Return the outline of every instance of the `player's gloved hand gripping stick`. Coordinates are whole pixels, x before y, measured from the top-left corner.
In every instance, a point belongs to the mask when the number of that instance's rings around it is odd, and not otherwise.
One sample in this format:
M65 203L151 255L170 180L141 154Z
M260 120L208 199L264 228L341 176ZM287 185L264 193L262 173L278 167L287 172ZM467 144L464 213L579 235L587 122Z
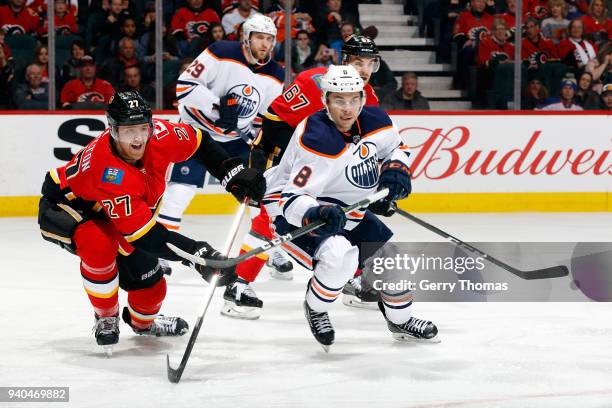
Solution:
M169 248L179 256L193 263L220 269L232 267L242 262L268 250L279 246L286 242L307 234L319 228L325 224L325 221L319 219L296 230L278 237L259 247L245 253L237 257L224 260L218 260L196 257L188 253L169 243L167 244ZM372 203L385 198L390 191L387 187L372 194L366 198L354 204L342 208L342 212L346 213L358 208L362 208L366 207Z

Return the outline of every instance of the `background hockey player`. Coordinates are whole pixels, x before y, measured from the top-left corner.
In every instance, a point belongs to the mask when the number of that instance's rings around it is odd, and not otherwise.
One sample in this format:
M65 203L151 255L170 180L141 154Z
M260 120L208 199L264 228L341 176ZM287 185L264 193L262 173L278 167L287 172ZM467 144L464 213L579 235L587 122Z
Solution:
M323 108L323 103L321 99L320 80L327 70L326 66L307 70L299 74L285 92L273 101L263 118L262 130L254 143L251 155L251 166L264 170L278 163L297 125L307 117ZM254 257L237 266L239 296L232 297L231 288L226 289L226 303L222 313L231 317L254 319L259 317L263 304L249 284L255 280L265 263L265 258ZM342 46L342 63L354 66L365 84L366 106L378 106L379 101L373 89L368 83L372 73L378 71L379 61L379 53L375 42L366 36L353 35ZM358 271L358 276L350 280L343 291L343 301L351 305L368 305L377 308L376 302L379 297L375 291L362 290L361 278ZM261 214L253 219L252 229L244 240L241 253L263 244L261 238L273 238L269 229L270 221L266 211L262 210ZM271 275L278 279L292 279L291 271L271 270Z
M304 266L313 270L315 275L309 281L304 305L306 317L315 338L327 349L334 341L334 331L328 315L328 310L354 272L360 262L368 258L391 238L392 233L370 210L358 209L345 214L340 207L359 201L381 188L389 188L389 195L372 207L381 214L391 215L394 201L407 197L412 190L407 150L389 116L377 107L365 107L365 94L363 81L355 69L350 66L331 66L320 82L325 110L313 114L299 124L278 166L272 168L265 173L268 184L264 201L269 214L273 219L277 234L281 235L318 220L325 220L325 225L317 230L315 235L306 235L284 244L288 253ZM431 341L436 338L438 328L431 322L411 317L412 294L408 292L382 291L379 306L395 338ZM380 244L368 246L368 250L357 247L364 242Z
M218 258L222 256L207 244L168 230L156 221L155 214L165 189L165 174L171 162L181 161L191 157L203 163L241 201L246 197L259 198L265 190L265 180L259 171L246 168L241 159L228 157L223 150L208 134L187 124L175 124L162 120L153 120L151 109L137 92L122 92L115 94L108 107L107 116L110 127L73 157L66 165L48 172L43 185L39 211L39 223L43 238L59 245L80 257L80 268L84 286L95 312L95 337L99 345L110 346L118 342L119 332L118 287L128 291L128 305L123 311L122 318L136 333L159 336L184 334L188 329L187 323L179 317L168 317L158 314L166 294L166 282L158 264L158 257L174 260L181 260L165 246L168 242L196 256ZM224 285L235 277L234 270L225 270L219 284ZM207 280L213 272L209 268L194 266Z
M216 140L221 143L228 154L248 159L249 142L261 125L261 117L274 98L281 93L285 70L275 61L271 57L275 43L276 28L270 18L258 14L249 18L243 25L243 41L217 41L200 54L178 79L176 88L181 121L207 131ZM178 230L184 212L195 195L196 189L204 185L206 169L195 160L175 164L172 172L158 220L170 229ZM289 262L280 257L284 264Z

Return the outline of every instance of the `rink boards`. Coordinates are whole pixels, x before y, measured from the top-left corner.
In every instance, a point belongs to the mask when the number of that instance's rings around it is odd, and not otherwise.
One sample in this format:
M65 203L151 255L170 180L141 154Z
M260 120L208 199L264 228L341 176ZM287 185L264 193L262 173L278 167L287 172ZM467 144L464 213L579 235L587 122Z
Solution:
M403 208L417 212L590 211L612 211L612 153L612 121L610 116L601 114L573 114L563 113L533 114L506 112L416 113L392 112L392 117L404 141L411 149L413 179L413 194L401 204ZM46 111L14 114L0 114L0 149L2 156L0 163L0 216L31 216L36 214L38 198L45 171L60 166L106 127L106 118L98 112L78 112L50 114ZM188 210L192 214L221 214L233 212L236 206L233 198L224 192L215 180L207 180L205 187L195 198ZM176 121L177 114L163 112L156 116Z

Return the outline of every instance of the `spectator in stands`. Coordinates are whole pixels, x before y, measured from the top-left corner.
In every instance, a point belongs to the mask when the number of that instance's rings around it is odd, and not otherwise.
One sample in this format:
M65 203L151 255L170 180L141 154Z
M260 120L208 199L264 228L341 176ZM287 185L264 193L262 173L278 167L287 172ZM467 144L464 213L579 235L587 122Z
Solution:
M78 32L76 20L75 16L70 11L68 3L68 0L54 0L54 22L56 35L68 35L75 34ZM47 37L48 25L48 18L45 18L44 25L42 31L43 35Z
M123 76L124 80L121 86L119 87L119 91L135 91L139 93L151 106L155 106L155 88L149 85L143 85L141 81L142 79L140 69L138 66L125 67Z
M527 65L529 69L539 69L545 64L551 61L559 60L558 51L552 41L542 36L536 19L529 17L525 24L525 36L522 41L521 53L523 62Z
M581 75L577 84L577 89L575 97L575 102L586 110L598 109L600 105L599 95L594 91L592 89L593 79L591 73L585 72L581 74Z
M333 64L334 65L338 65L338 57L334 49L328 47L322 44L319 48L314 58L315 62L313 67L328 67Z
M575 19L570 22L569 29L569 38L562 40L558 47L559 55L560 59L575 71L582 70L588 62L596 57L597 53L597 48L589 41L584 38L584 33L582 20L578 19Z
M42 25L39 17L37 13L28 7L26 7L26 0L8 0L5 6L0 6L0 28L4 31L6 35L33 34L40 32Z
M314 65L315 47L307 31L302 30L297 33L295 44L293 46L294 51L293 54L293 69L296 74L310 68Z
M136 54L135 44L133 40L127 37L123 37L119 42L119 48L116 56L108 58L101 64L100 71L100 77L111 83L116 89L123 81L123 74L126 67L138 66L140 69L140 61L137 59Z
M38 45L34 52L34 57L32 63L37 65L41 68L42 80L44 82L49 82L48 73L48 62L49 60L48 49L46 45Z
M114 54L118 51L119 45L118 47L119 41L123 38L129 38L133 40L137 51L136 52L138 58L141 59L145 56L139 54L140 49L140 40L136 22L135 18L131 16L127 16L122 20L121 25L121 37L113 39L110 48L110 53Z
M143 61L147 64L155 64L155 31L153 27L142 35L139 40L139 46L140 48L137 55L142 55ZM162 26L163 56L163 61L174 60L178 60L178 51L175 39L173 36L166 35L167 30L165 25Z
M60 99L62 108L67 109L106 109L106 106L109 102L110 98L115 92L111 84L106 81L96 77L96 66L94 58L86 54L81 60L79 78L70 81L62 88Z
M178 74L175 79L164 87L163 94L163 108L167 109L178 110L178 103L176 95L176 86L178 77L190 66L193 61L192 59L183 59Z
M612 82L604 85L602 90L601 97L601 101L600 108L604 110L612 110Z
M546 105L535 110L542 110L549 111L553 110L557 111L561 111L565 110L570 111L580 111L584 109L575 103L574 98L576 93L577 87L575 79L571 78L567 78L562 81L560 90L559 97L551 101Z
M171 34L177 41L179 56L184 57L195 53L192 47L200 46L198 41L193 41L206 34L211 23L221 21L217 13L202 0L187 0L187 7L179 8L173 16L171 24Z
M549 0L527 0L524 5L525 9L524 12L527 17L531 17L537 19L535 20L541 21L549 16L550 12L549 11Z
M588 0L566 0L568 8L568 12L567 17L570 21L576 18L580 18L580 17L588 12L588 4L589 4Z
M241 0L223 0L221 4L221 11L223 15L229 13L239 6ZM251 0L251 6L255 11L259 11L259 0Z
M237 40L237 30L238 26L251 16L258 13L252 6L252 0L239 0L237 6L237 7L223 15L222 20L222 24L228 39L229 40Z
M346 21L341 24L340 29L341 37L341 41L336 41L330 44L330 48L334 49L338 55L340 55L343 43L351 36L356 33L356 29L355 25L351 22Z
M312 24L312 18L309 14L304 12L301 8L295 7L295 0L278 0L278 2L266 10L266 15L272 19L277 29L277 33L275 53L275 58L279 61L284 61L284 51L285 29L286 21L285 12L288 1L292 9L291 22L291 38L295 39L299 30L304 30L310 33L314 32L314 28Z
M584 27L584 31L585 37L598 46L601 46L610 39L612 39L612 19L607 18L608 11L603 0L592 0L589 6L587 15L583 16L582 20Z
M438 45L438 49L440 61L447 62L451 62L451 45L456 21L460 13L465 10L468 2L467 0L441 0L439 7L439 11L436 11L434 6L434 10L428 13L430 21L425 21L426 26L428 24L432 26L432 28L427 28L427 34L430 35L434 33L433 24L433 19L437 17L441 19L440 26L440 42Z
M586 66L584 71L591 73L594 82L598 82L604 84L612 82L612 43L608 43L599 51L597 58L590 60Z
M507 11L497 16L502 19L506 22L507 30L507 40L512 43L514 43L514 39L516 28L516 0L507 0ZM522 21L525 19L523 17Z
M543 36L553 41L556 46L564 39L567 38L568 32L568 28L570 21L565 18L567 15L567 6L564 0L549 0L549 7L551 16L543 20L541 24L541 29Z
M547 88L543 84L540 78L536 76L531 78L525 88L523 95L521 108L525 110L533 110L543 104L549 98L549 94Z
M500 64L504 64L513 63L514 53L514 45L508 42L506 33L507 29L506 22L502 19L496 18L493 23L491 37L487 37L481 40L478 49L478 56L477 61L479 66L492 71Z
M42 70L37 64L31 64L26 69L25 78L25 82L16 86L14 98L17 109L29 110L42 109L48 109L48 83L42 83Z
M416 74L412 72L407 72L403 74L401 87L395 92L387 94L382 103L382 108L389 110L430 110L429 102L418 90L418 79Z
M79 70L81 58L85 55L85 45L83 40L78 39L72 42L70 57L59 70L59 80L58 89L60 89L70 80L77 78Z
M8 109L12 108L12 96L10 92L12 85L14 76L13 73L13 65L6 50L9 48L7 47L0 47L0 109Z
M332 46L334 42L342 42L341 28L342 22L350 22L357 23L352 15L342 10L342 0L326 0L326 4L321 13L321 17L314 28L316 28L320 43Z
M513 92L512 86L514 75L514 45L507 41L507 27L504 19L496 18L493 23L492 36L481 40L478 49L478 55L477 62L480 69L480 74L478 78L478 88L483 91L478 93L481 103L486 103L489 107L497 109L507 109L507 105ZM484 93L492 89L494 93ZM482 97L487 96L486 102Z
M130 16L129 12L124 4L122 0L108 0L108 7L100 9L98 12L94 14L88 24L86 39L88 44L93 45L99 45L104 47L104 51L101 55L108 51L111 41L121 38L121 26L124 19Z
M485 12L485 0L470 0L470 10L460 13L454 28L454 39L457 43L459 48L455 84L457 88L464 89L467 85L469 69L474 64L478 50L478 46L481 40L489 36L493 21L493 17L489 14Z

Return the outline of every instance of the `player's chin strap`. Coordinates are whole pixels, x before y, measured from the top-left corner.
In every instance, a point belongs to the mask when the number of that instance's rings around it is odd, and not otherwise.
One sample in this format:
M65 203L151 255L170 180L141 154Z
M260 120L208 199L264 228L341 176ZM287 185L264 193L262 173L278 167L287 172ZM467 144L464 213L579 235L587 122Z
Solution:
M290 233L285 234L273 239L261 246L245 253L237 257L224 260L216 260L203 258L192 255L169 243L167 245L174 253L190 262L219 269L229 268L268 250L279 246L286 242L291 241L299 237L307 234L324 225L325 223L322 219L297 229ZM389 192L388 188L385 188L372 194L366 198L356 203L342 208L342 212L346 213L358 208L364 208L368 206L372 203L385 198Z
M263 66L267 65L272 59L273 54L274 52L274 48L276 44L276 40L275 39L273 43L267 58L266 59L263 63L254 56L251 50L250 44L250 40L243 42L243 44L251 58L254 62L252 65Z
M542 279L546 279L566 276L570 273L565 265L560 265L552 267L527 271L517 269L497 259L470 245L447 233L434 226L403 210L394 205L395 213L416 223L423 227L448 240L460 247L482 257L491 263L525 280Z

